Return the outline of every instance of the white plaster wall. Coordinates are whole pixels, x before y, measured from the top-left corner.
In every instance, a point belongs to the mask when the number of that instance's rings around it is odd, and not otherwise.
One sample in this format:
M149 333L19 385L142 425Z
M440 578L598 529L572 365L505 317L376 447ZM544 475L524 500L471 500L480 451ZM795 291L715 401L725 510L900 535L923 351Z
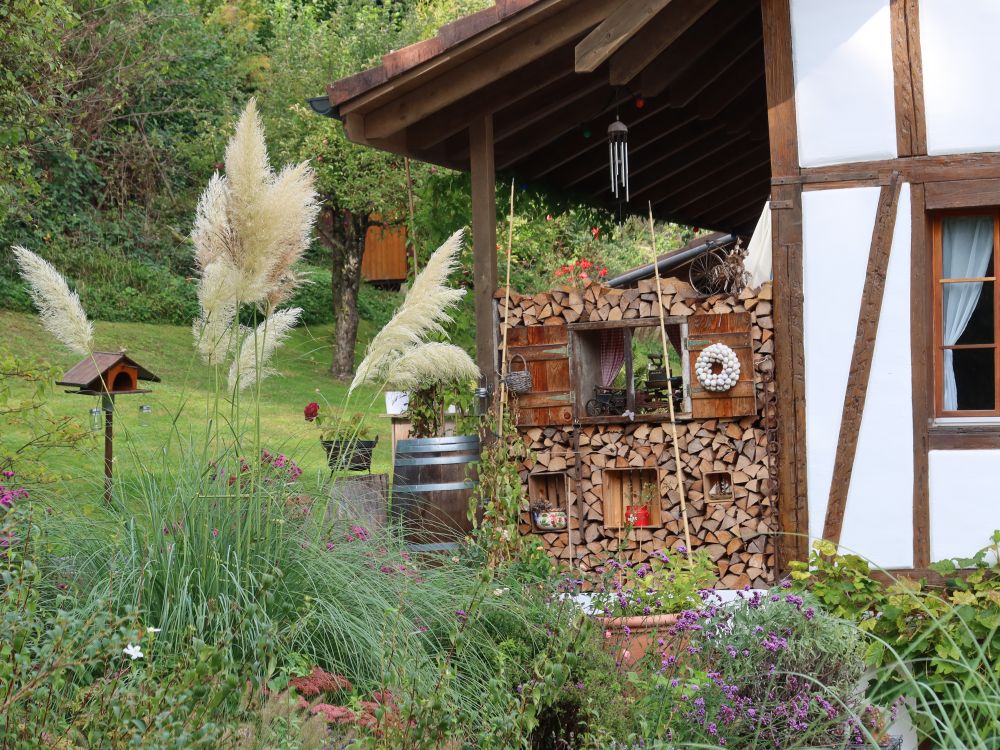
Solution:
M993 531L1000 528L1000 495L995 488L996 479L1000 474L1000 450L937 450L929 453L930 540L931 559L935 561L956 557L968 557L988 544Z
M865 188L812 191L803 193L803 248L804 340L808 506L810 538L819 538L822 534L832 477L841 419L872 230L876 211L879 188Z
M930 154L962 153L1000 150L1000 1L994 0L919 0L919 16L928 148Z
M911 216L909 185L904 184L901 190L869 383L841 536L841 546L876 562L881 567L912 567L912 522L913 454L910 306Z
M804 192L803 198L804 318L807 474L810 537L822 536L838 441L842 413L879 193L878 187ZM909 567L912 563L912 414L910 368L909 299L910 218L909 185L902 187L889 265L883 308L841 539L845 549L865 556L881 567Z
M799 157L801 166L814 166L897 157L889 0L791 0L791 26Z

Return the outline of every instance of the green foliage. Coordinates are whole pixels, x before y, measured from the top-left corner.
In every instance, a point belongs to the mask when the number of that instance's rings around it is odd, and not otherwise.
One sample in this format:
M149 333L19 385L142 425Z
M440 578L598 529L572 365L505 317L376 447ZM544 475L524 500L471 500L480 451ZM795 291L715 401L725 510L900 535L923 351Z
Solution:
M55 476L43 459L44 453L54 448L71 449L89 443L90 435L77 419L56 414L49 403L51 388L62 373L46 362L15 355L0 344L0 424L5 435L22 435L21 439L0 443L0 470L9 471L16 466L24 478L34 481L51 481Z
M685 554L656 550L649 562L636 566L629 561L622 563L612 559L604 569L603 577L593 604L607 616L624 616L679 613L687 610L701 608L703 601L700 592L711 587L718 577L714 562L705 550L693 551L690 561Z
M0 683L2 690L0 744L10 748L74 746L122 748L142 745L166 748L215 748L223 732L214 715L239 684L218 651L191 637L175 658L159 665L157 635L144 625L135 611L117 615L100 599L83 608L46 578L38 561L39 533L26 500L18 500L9 510L0 506L0 536L4 541L0 564L3 587L0 597ZM138 659L129 659L129 653L142 654Z
M902 695L915 701L918 728L944 747L995 748L996 734L987 729L1000 722L1000 575L996 561L1000 532L994 532L992 544L968 559L948 560L931 566L946 579L944 589L901 578L887 586L873 579L866 561L853 555L837 555L835 546L827 542L815 542L809 562L796 564L791 575L798 588L811 590L820 602L841 616L856 622L859 628L871 636L866 659L878 674L869 688L869 695L882 703Z

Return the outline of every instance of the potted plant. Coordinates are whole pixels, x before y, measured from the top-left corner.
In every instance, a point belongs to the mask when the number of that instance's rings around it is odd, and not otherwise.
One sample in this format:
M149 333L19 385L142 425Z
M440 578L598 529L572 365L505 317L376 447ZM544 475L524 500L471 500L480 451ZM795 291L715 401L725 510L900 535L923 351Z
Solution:
M539 498L531 502L529 508L532 514L536 527L543 532L564 530L567 525L567 514L565 509L552 507L547 500Z
M348 416L333 410L325 411L316 402L312 402L304 408L305 421L316 423L320 431L320 441L326 453L331 471L370 471L373 453L378 441L377 434L372 440L372 433L365 423L365 414L357 413Z
M618 662L625 668L630 668L644 657L657 642L668 635L668 628L678 622L680 613L703 607L702 590L710 588L717 578L716 568L708 553L702 550L694 552L689 559L683 546L674 551L655 550L648 562L638 564L611 560L603 569L606 579L600 585L594 599L594 614L604 633L606 647L620 651Z

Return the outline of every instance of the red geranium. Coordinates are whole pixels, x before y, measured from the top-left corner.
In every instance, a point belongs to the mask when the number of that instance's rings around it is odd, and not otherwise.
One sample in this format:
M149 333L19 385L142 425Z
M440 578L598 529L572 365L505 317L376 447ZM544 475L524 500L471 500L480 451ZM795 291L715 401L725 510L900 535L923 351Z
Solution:
M315 420L319 413L319 405L315 402L310 402L304 409L304 414L305 420L311 422Z

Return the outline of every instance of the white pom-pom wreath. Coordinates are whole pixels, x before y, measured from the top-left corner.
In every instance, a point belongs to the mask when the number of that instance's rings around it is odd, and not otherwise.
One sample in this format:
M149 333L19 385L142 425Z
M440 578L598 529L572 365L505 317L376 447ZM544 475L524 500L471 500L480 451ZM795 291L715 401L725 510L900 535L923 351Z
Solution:
M738 383L740 372L740 364L736 353L727 345L720 343L715 343L705 348L699 355L695 364L695 373L700 384L707 390L715 392L724 392L730 390ZM713 366L717 363L721 366L721 371L713 373Z

